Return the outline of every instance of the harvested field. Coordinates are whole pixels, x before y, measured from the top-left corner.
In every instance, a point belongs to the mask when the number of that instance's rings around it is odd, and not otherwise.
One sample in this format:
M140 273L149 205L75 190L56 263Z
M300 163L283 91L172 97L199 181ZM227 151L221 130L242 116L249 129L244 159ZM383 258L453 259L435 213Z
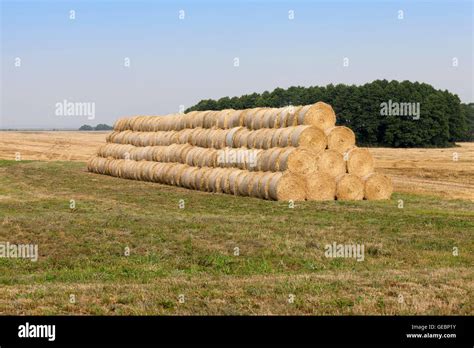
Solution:
M450 199L466 199L474 201L474 143L458 143L458 147L439 149L408 149L374 148L369 149L375 160L375 168L379 172L390 176L394 185L394 192L402 192L434 195Z

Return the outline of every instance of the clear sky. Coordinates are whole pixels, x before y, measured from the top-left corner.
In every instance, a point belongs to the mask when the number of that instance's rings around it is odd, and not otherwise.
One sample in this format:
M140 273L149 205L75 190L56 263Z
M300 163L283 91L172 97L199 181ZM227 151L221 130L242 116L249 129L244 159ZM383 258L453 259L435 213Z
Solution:
M1 105L0 128L76 128L83 124L113 123L118 117L137 114L164 114L178 112L181 105L188 107L203 99L270 91L277 87L324 85L331 83L362 84L377 79L421 81L457 94L463 102L473 102L473 0L343 1L243 1L130 1L126 0L104 1L23 1L1 0ZM76 103L94 103L95 118L90 120L84 115L56 115L57 104L65 101ZM124 66L125 58L130 58L130 67ZM234 58L239 58L239 67L234 67ZM346 56L350 66L342 66ZM70 19L71 10L75 11L75 19ZM180 20L180 10L184 11L185 18ZM294 19L289 18L289 11L294 11ZM453 67L453 58L457 59L458 65Z

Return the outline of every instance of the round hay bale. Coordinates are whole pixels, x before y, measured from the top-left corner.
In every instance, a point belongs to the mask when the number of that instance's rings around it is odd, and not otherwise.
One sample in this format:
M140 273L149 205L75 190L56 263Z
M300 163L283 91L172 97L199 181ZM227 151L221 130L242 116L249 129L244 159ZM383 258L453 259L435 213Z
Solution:
M251 124L250 129L254 130L263 128L263 117L265 113L270 109L267 108L262 108L258 110L253 116Z
M263 174L258 181L258 197L265 199L271 199L269 195L269 184L275 173L267 172L263 172Z
M210 172L208 179L208 188L209 192L217 192L217 189L218 185L217 181L220 181L220 175L219 177L220 169L221 168L217 168Z
M288 168L288 159L291 153L295 151L297 149L293 147L286 147L284 148L280 148L278 159L278 163L273 165L273 167L279 171L286 171Z
M245 114L244 114L242 119L243 123L243 126L249 128L247 129L252 129L252 124L255 118L256 113L260 111L263 108L251 108L253 109L249 109L245 110Z
M108 155L110 147L107 146L113 145L112 146L116 144L109 144L111 145L104 144L106 145L101 145L97 151L97 155L100 157L108 157Z
M171 168L169 163L160 163L162 164L154 174L154 179L157 179L157 183L158 182L162 184L168 184L168 172Z
M146 147L146 149L144 151L145 159L148 161L153 161L153 149L154 147L152 146L148 146L150 147Z
M116 164L112 169L112 175L118 177L122 177L122 170L124 163L124 161L122 160L118 160Z
M141 160L143 161L138 161L138 163L136 169L136 174L135 179L137 180L141 180L145 181L146 179L145 174L146 176L146 168L149 163L150 162L145 161Z
M337 200L362 200L364 197L364 183L362 179L355 175L351 174L343 174L336 178L336 196Z
M275 118L278 113L278 109L270 108L266 110L262 117L262 122L261 124L262 128L273 128L273 127L275 123Z
M203 173L201 174L203 175L199 176L200 181L196 183L196 185L200 191L207 191L208 189L208 187L209 177L212 170L212 168L211 168L204 167L199 170Z
M350 149L355 146L355 134L351 129L344 126L337 126L326 130L328 148L333 149L340 152L340 153L344 153Z
M91 157L87 162L87 170L91 172L93 172L95 167L95 164L97 160L95 159L98 157Z
M150 180L154 182L161 182L161 172L164 166L164 164L162 163L154 163L156 164L151 172L149 170L149 174L151 174L151 178ZM125 173L127 167L127 163L125 163L124 170ZM127 162L129 161L124 161Z
M185 164L186 162L187 155L193 148L194 147L188 144L181 144L181 148L178 153L177 156L179 158L179 162Z
M164 130L164 128L162 124L161 117L154 117L147 123L149 123L148 128L149 126L149 131L157 131Z
M266 156L266 151L261 150L261 151L257 153L256 160L256 165L253 170L256 171L260 171L264 170L262 166L263 161L267 155Z
M390 199L393 189L392 182L390 178L382 174L373 173L363 178L365 183L364 190L364 198L371 200L383 200Z
M193 129L183 129L177 133L177 142L181 144L183 144L190 143L190 139L192 134L193 134Z
M218 171L218 175L216 179L216 192L219 193L223 193L225 192L225 188L222 186L225 181L226 177L228 180L228 169L224 168L218 168L217 171Z
M152 181L153 177L153 165L157 163L146 161L144 165L142 167L142 180L148 181Z
M234 147L234 140L236 133L244 129L244 127L237 127L233 128L228 131L227 130L226 139L226 146L229 147Z
M316 154L312 151L305 148L292 148L295 150L286 152L282 155L283 159L280 163L280 170L287 170L291 172L303 175L307 175L313 173L317 171Z
M280 171L280 156L288 150L288 148L280 148L276 148L268 149L272 151L272 152L270 156L268 164L268 168L266 170L273 172Z
M120 131L125 129L124 126L126 122L127 119L125 118L120 118L114 123L113 130L116 131Z
M194 147L187 153L186 158L184 163L190 166L194 166L197 161L196 162L197 153L199 152L199 148L198 147Z
M294 127L286 127L288 128L284 128L280 136L280 141L278 145L278 146L282 147L286 147L291 146L292 142L291 138L293 133L297 131L298 131L298 129Z
M264 128L254 131L257 134L255 135L254 148L259 149L263 149L266 144L268 144L270 137L270 141L271 143L271 138L273 135L273 130Z
M130 130L132 130L132 131L137 128L137 124L139 121L141 117L142 116L136 116L132 117L129 124L130 124Z
M254 148L256 143L258 132L253 131L249 133L247 137L247 147L250 148Z
M210 128L217 127L218 116L220 112L221 111L212 111L208 113L207 113L204 118L204 128Z
M154 173L156 168L158 164L159 163L150 162L149 163L145 170L145 176L148 182L149 181L153 181L154 177Z
M228 129L236 127L241 127L243 124L243 116L245 115L246 111L247 110L236 110L231 112L227 122L227 127Z
M177 124L177 130L181 130L186 129L186 123L187 119L186 114L184 114L180 116ZM157 129L155 128L154 130L156 131Z
M132 163L130 163L134 161L127 160L124 160L123 166L122 169L121 177L124 178L128 179L132 178Z
M265 128L277 128L275 127L277 120L278 116L281 111L281 108L269 108L271 109L267 110L263 117L263 122L262 126Z
M188 128L203 128L204 126L204 120L206 115L212 111L199 111L192 115L190 127Z
M248 186L249 186L249 196L254 197L260 198L259 183L261 179L266 173L264 172L253 172L250 178Z
M192 145L196 147L199 142L199 138L200 134L204 132L204 129L202 128L197 128L193 129L188 138L188 142Z
M290 110L288 107L283 107L285 108L281 108L276 118L275 127L276 128L284 128L288 126L288 124L287 124L289 116Z
M334 178L330 175L326 173L321 173L317 172L306 176L307 190L307 199L320 201L325 200L334 200L336 193L336 183Z
M288 107L287 124L289 126L298 126L298 113L302 106L290 106Z
M112 160L106 159L105 160L102 166L102 170L104 174L109 175L110 175L111 170L110 167L112 163Z
M217 130L216 137L214 140L214 148L217 149L221 149L226 147L227 146L226 141L227 130L222 129L218 129L220 130Z
M347 168L347 172L358 176L363 177L368 175L374 172L374 162L373 158L368 149L364 148L353 147L344 154L344 158L346 159Z
M201 169L202 168L196 168L197 170L192 172L192 173L190 181L190 185L191 189L198 190L200 185L201 179L203 172Z
M247 140L248 136L253 132L245 128L239 132L236 133L235 140L236 147L247 147Z
M264 128L263 131L263 139L261 144L261 148L264 149L268 149L272 148L272 138L275 131L274 129L268 128Z
M183 117L185 125L185 127L183 128L190 129L194 127L192 127L194 116L200 112L198 111L191 111L191 112L184 114Z
M245 172L240 176L239 175L237 179L238 193L241 196L249 196L250 194L250 189L249 184L251 179L253 175L253 173L247 171L243 171Z
M307 105L301 108L298 113L298 125L309 125L314 126L323 130L324 131L331 128L335 126L336 122L336 117L335 113L333 109L330 105L323 102L318 102L312 105Z
M141 131L145 132L148 131L147 124L150 119L150 116L142 116L138 122L137 129L134 130L137 131Z
M282 134L285 130L285 128L277 128L279 129L275 129L273 133L271 143L271 147L279 147L280 141L281 141L280 139Z
M238 185L237 180L240 175L243 175L244 171L236 169L232 171L229 176L229 193L231 194L238 195Z
M205 149L204 153L203 164L204 166L209 167L216 167L218 154L217 155L217 151L214 149Z
M209 148L213 148L214 138L217 133L217 129L215 128L211 128L213 129L208 129L208 131L205 146L203 147Z
M210 137L211 129L204 129L204 130L198 137L198 146L205 148L207 148L207 145Z
M288 145L296 147L298 146L310 148L313 152L317 153L325 149L327 145L327 138L324 133L318 128L310 126L297 126L295 130L291 135L291 144Z
M221 177L221 182L220 186L222 191L225 193L230 194L230 177L233 172L237 170L234 169L224 168L223 170L223 174Z
M235 177L234 191L233 194L236 195L242 196L246 196L245 191L245 187L243 183L249 173L249 172L241 170L240 170L238 174ZM246 182L247 188L248 186L248 179Z
M288 172L283 173L279 172L274 174L269 184L269 197L275 200L282 200L287 201L291 200L296 201L303 201L306 197L306 193L305 182L304 178L296 174Z
M335 178L345 173L346 169L345 163L342 154L337 151L333 150L324 150L316 155L315 161L317 169L319 172L328 174Z
M226 110L222 110L217 114L216 119L216 124L217 128L222 129L226 129L228 128L228 124L229 118L232 113L235 110L231 109L224 109Z
M173 153L175 150L175 144L173 144L169 146L161 146L159 147L163 149L162 161L165 162L174 162L173 159Z
M206 161L206 148L199 148L199 151L197 155L197 160L195 164L193 165L200 167L205 167Z
M120 133L116 131L113 131L107 135L106 138L106 143L111 143L113 142L113 138L118 134Z
M175 163L173 163L171 168L169 172L169 181L170 185L177 186L179 186L181 178L182 165Z
M198 168L194 167L186 167L183 172L181 180L181 185L186 188L191 189L194 187L195 181L195 174L197 170L198 172Z

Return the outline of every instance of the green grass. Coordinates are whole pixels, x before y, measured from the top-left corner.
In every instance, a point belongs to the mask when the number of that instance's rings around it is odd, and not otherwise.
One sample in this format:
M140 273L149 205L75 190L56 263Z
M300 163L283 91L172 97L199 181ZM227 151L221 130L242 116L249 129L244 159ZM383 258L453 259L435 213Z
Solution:
M472 314L474 202L447 200L426 196L395 193L391 201L331 202L303 202L290 209L287 203L198 192L151 183L131 181L88 173L83 162L28 162L0 161L0 242L38 244L39 261L0 258L0 313L17 314L371 314ZM334 242L344 244L364 244L366 257L362 263L352 259L331 259L324 256L324 246ZM76 200L76 209L70 210L70 199ZM76 295L76 304L69 303L70 294ZM404 201L404 209L397 208L399 198ZM185 200L185 209L179 209L180 199ZM453 247L459 248L459 256L453 256ZM181 293L185 299L183 304L177 300ZM130 248L130 256L124 256L125 248ZM288 300L291 293L296 297L291 304ZM397 301L401 293L404 302Z

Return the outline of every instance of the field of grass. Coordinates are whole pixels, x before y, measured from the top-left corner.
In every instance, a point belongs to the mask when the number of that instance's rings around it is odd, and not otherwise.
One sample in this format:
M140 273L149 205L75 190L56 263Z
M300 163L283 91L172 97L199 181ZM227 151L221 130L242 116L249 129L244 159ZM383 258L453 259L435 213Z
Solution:
M131 181L88 173L83 162L54 161L50 162L2 160L0 164L0 242L38 244L39 261L0 258L0 314L365 314L472 314L474 281L474 202L395 192L391 201L333 202L303 202L290 209L286 202L272 202L250 198L197 192L152 183ZM325 257L325 244L363 244L365 249L364 261L359 262L354 259ZM70 199L75 201L76 209L70 209ZM185 201L184 210L179 207L180 199ZM453 255L453 248L457 248L459 255ZM399 208L399 200L403 200L403 208Z

